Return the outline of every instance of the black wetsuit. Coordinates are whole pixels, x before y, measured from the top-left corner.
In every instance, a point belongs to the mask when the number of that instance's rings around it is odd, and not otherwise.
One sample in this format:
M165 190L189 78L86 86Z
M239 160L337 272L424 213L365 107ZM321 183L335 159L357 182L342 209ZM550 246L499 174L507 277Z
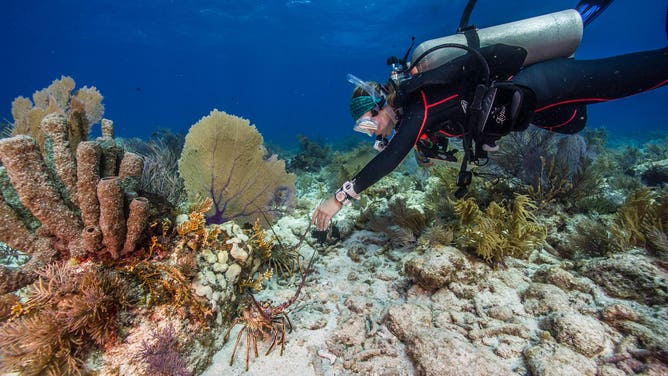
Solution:
M526 52L522 48L500 45L495 45L480 50L488 62L492 80L508 80L511 86L515 85L524 98L518 106L513 104L513 90L501 90L495 100L481 136L476 140L493 146L495 140L512 131L524 130L531 123L542 128L561 133L576 133L584 128L586 121L586 104L608 101L654 89L668 83L668 47L662 49L635 53L602 59L585 61L563 58L540 62L527 67L520 68ZM468 132L466 128L466 112L480 78L481 64L469 53L439 67L415 76L401 87L408 93L401 101L403 112L397 125L395 134L385 149L367 164L352 180L355 192L360 193L396 168L416 144L421 136L438 134L450 137L461 137Z

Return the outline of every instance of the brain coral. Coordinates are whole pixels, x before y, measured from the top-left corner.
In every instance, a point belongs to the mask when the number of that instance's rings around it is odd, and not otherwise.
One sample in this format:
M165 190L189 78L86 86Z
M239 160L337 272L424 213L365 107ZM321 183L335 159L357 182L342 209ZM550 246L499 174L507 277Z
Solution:
M263 211L271 213L277 210L292 209L295 203L295 175L285 172L285 163L274 155L267 158L262 136L248 120L213 109L209 115L204 117L191 127L186 137L185 144L179 162L179 171L184 181L189 200L194 202L206 197L212 197L214 204L207 217L209 223L222 223L232 219L252 222Z

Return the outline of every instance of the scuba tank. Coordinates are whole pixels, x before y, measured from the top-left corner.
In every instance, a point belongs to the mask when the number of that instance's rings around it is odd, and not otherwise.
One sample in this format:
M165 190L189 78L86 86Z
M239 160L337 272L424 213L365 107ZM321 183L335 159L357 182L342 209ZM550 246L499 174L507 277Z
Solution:
M500 43L524 48L528 52L523 66L554 58L571 56L580 44L583 32L583 22L580 14L575 10L571 9L477 30L474 30L480 45L471 47L478 48ZM416 66L419 72L430 70L466 53L466 50L449 48L438 48L438 46L447 44L470 45L467 31L448 36L425 41L416 47L411 58L411 67Z

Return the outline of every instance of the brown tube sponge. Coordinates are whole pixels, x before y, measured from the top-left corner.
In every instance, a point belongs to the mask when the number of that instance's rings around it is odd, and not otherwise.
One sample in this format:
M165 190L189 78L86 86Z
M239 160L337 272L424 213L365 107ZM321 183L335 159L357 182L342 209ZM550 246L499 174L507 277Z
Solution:
M108 119L102 119L101 122L101 130L102 136L103 138L112 139L114 138L114 130L113 121L112 121Z
M86 253L94 253L98 251L102 246L102 232L98 226L88 226L83 229L81 236L81 242L83 249Z
M33 247L37 246L37 236L32 233L25 225L21 219L17 216L15 212L4 200L0 195L0 240L15 249L31 254L38 250Z
M114 259L117 259L122 248L126 233L126 226L123 207L124 205L124 197L119 178L115 176L103 178L99 181L97 188L97 194L100 205L100 213L99 226L102 233L105 250L111 254Z
M53 166L58 176L64 184L70 194L71 199L76 203L76 163L70 145L68 137L69 131L69 125L66 117L60 113L51 113L43 118L41 122L41 129L48 138L44 146L49 145L51 150Z
M141 177L143 168L143 159L138 154L127 152L125 152L119 166L119 176L122 180L122 185L126 193L133 194L137 191Z
M143 159L137 154L129 152L125 152L121 161L119 169L119 178L133 177L139 179L141 176L143 168Z
M5 167L11 182L16 191L21 202L41 223L44 228L61 240L68 244L79 236L82 226L78 218L64 203L57 192L52 181L48 177L47 169L37 145L31 137L24 135L18 135L13 137L0 140L0 159Z
M115 176L119 175L117 173L119 165L119 160L123 153L123 149L116 145L115 141L112 139L103 139L99 144L101 148L101 159L100 176L102 177Z
M136 247L137 243L143 234L148 220L148 215L149 201L143 197L138 197L133 199L129 207L129 213L127 221L127 234L124 246L121 254L124 255L133 251Z
M77 148L77 186L78 200L84 227L97 226L99 219L99 213L100 209L97 194L97 185L100 179L100 173L99 169L101 149L96 142L90 141L80 142Z

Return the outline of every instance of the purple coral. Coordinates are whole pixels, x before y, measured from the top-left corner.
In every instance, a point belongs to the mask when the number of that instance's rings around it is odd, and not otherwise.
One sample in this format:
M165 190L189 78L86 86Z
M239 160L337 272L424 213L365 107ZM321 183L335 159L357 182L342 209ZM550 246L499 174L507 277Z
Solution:
M180 352L180 346L174 329L171 325L157 332L153 332L154 341L143 341L140 353L146 362L150 374L170 376L189 376L193 373L188 371L185 360Z

